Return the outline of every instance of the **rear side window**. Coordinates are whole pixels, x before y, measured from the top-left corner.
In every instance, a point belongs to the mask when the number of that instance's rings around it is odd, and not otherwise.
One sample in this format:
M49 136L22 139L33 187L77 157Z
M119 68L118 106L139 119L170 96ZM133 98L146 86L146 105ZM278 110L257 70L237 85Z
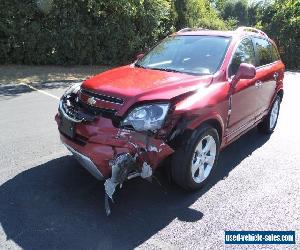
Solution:
M254 37L253 40L255 45L257 58L257 65L255 66L261 66L269 64L273 62L275 58L274 57L273 52L274 54L273 47L267 40L260 38ZM278 60L277 58L276 60Z
M238 46L232 58L232 60L229 69L229 77L236 74L237 71L241 63L248 63L254 65L255 65L255 56L253 44L251 40L247 38L245 39L243 39Z

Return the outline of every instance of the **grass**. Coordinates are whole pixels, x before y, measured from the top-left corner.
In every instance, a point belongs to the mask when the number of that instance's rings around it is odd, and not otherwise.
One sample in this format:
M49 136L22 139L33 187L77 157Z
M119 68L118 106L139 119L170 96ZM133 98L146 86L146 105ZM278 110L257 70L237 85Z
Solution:
M88 77L104 71L110 67L102 66L35 66L13 65L0 65L0 84L7 84L30 83L50 82L55 81L79 81L84 79Z

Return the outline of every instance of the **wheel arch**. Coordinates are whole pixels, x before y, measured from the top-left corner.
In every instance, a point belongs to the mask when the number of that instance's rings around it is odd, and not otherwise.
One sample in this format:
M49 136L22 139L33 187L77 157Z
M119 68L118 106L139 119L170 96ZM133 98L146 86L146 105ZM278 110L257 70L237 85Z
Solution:
M207 124L211 126L217 130L219 137L220 143L222 142L223 130L223 128L219 120L215 119L210 119L203 121L198 127L198 128L204 124Z
M222 142L222 140L224 133L225 129L224 120L221 115L217 112L216 111L209 114L203 115L200 117L191 122L188 126L189 128L193 130L197 129L204 124L208 124L215 128L217 130L219 137L220 142Z
M190 126L186 129L185 134L186 136L191 135L202 126L205 125L209 125L217 130L217 131L219 138L220 144L221 144L223 140L224 130L224 125L221 119L219 119L215 117L211 117L200 121L196 126Z

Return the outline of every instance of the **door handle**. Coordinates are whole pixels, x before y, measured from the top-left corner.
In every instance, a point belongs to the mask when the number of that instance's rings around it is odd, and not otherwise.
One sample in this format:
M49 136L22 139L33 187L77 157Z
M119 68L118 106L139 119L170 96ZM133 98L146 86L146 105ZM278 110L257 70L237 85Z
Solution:
M273 76L276 81L278 80L279 74L278 72L275 72Z
M258 80L255 82L255 87L257 88L261 88L262 86L262 81Z

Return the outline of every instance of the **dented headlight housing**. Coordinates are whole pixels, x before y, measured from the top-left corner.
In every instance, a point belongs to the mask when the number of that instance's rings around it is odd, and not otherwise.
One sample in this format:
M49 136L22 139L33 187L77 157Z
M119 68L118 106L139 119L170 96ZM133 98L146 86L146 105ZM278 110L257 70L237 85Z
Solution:
M137 131L155 131L159 129L163 126L165 119L169 109L170 104L166 103L157 103L153 104L148 104L140 106L137 107L133 109L121 123L122 126L126 127L130 126L132 127Z
M76 93L80 90L80 85L81 87L82 82L79 82L72 84L65 92L63 96L65 97L73 93L77 94Z

